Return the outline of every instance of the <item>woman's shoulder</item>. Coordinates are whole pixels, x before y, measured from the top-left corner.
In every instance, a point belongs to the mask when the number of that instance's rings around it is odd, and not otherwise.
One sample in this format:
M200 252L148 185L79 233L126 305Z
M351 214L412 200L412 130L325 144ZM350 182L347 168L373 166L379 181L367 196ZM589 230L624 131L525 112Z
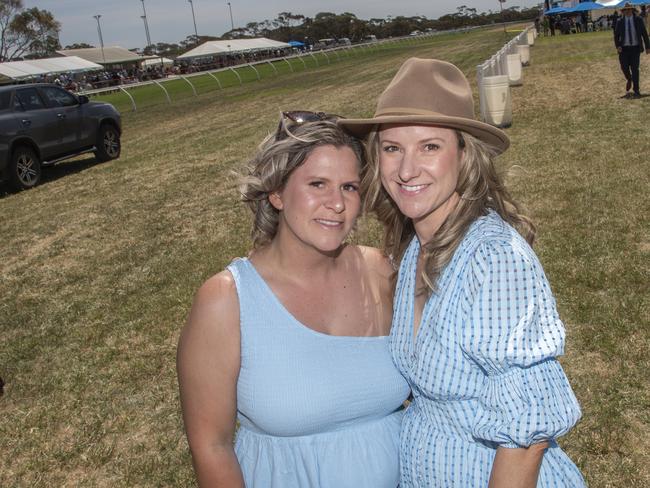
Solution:
M204 281L195 294L193 308L203 312L216 314L231 313L237 310L238 300L236 281L231 269L227 268Z
M488 214L477 219L470 228L464 240L467 247L471 254L494 254L515 255L530 259L535 259L535 254L531 247L521 234L511 225L495 212L491 211Z
M481 283L488 274L494 276L501 276L505 279L519 280L522 274L539 277L545 279L541 263L532 248L524 238L515 228L505 221L495 212L491 212L473 223L464 240L460 260L470 265L466 269L474 279L468 280L468 285Z

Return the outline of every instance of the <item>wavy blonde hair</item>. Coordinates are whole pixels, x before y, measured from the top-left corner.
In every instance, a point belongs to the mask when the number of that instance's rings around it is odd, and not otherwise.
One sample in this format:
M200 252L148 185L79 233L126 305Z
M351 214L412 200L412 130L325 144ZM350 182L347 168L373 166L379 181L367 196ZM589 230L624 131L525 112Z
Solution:
M429 294L436 290L438 279L442 270L449 263L471 224L490 209L498 213L504 220L510 224L532 245L536 233L535 226L529 218L522 214L521 208L508 192L501 176L496 169L494 162L497 152L493 147L466 132L456 131L459 147L462 151L459 176L456 190L461 197L459 202L430 240L422 245L424 263L422 277L427 289L420 291ZM415 232L412 220L404 216L382 186L379 169L380 145L379 130L372 130L366 141L369 163L364 169L361 185L361 190L365 195L363 207L365 211L375 213L378 219L384 226L384 249L387 255L391 256L395 265L399 266L404 253Z
M279 211L269 202L269 195L283 189L293 171L304 163L313 150L318 147L330 145L337 148L349 147L354 153L361 167L364 163L366 158L364 145L360 140L339 128L334 120L328 120L310 122L288 127L283 120L277 134L265 138L259 146L256 154L246 165L245 173L241 179L240 191L242 201L246 203L254 215L252 234L253 249L257 249L269 243L276 236L279 220Z

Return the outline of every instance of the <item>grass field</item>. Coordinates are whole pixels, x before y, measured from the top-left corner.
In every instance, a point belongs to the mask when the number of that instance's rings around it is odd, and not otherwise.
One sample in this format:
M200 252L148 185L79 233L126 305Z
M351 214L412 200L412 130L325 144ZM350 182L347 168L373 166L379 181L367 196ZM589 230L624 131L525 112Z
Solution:
M0 486L192 486L193 474L180 416L174 363L176 342L194 292L203 280L222 269L232 258L247 253L249 225L247 212L238 203L231 172L250 156L259 140L276 126L280 109L313 109L353 116L372 115L375 99L407 56L436 57L455 62L475 81L475 66L503 45L503 32L497 30L436 37L421 43L372 52L324 66L266 77L261 81L181 96L171 105L152 101L145 110L124 114L123 157L101 165L87 158L61 164L46 172L44 184L30 191L0 195L0 333L0 374L7 383L0 404ZM648 187L650 171L647 123L650 99L622 100L623 82L608 32L540 39L531 50L531 66L524 70L524 86L513 89L514 125L508 130L514 145L500 160L514 193L539 225L536 249L551 280L568 333L567 354L561 360L583 407L583 421L559 443L580 466L591 487L650 487L650 344L648 291L650 252ZM370 220L361 225L361 241L377 244L377 227ZM642 92L650 92L650 56L642 59Z
M305 54L301 56L252 65L241 65L215 72L187 76L187 81L180 79L160 80L155 84L133 87L125 86L133 99L133 103L123 91L117 91L92 95L93 100L105 101L112 104L121 111L132 111L134 102L137 110L161 103L169 103L200 94L258 81L265 78L280 76L332 65L341 61L367 57L370 53L374 58L379 52L388 53L396 51L403 52L406 47L411 48L432 43L430 38L415 37L386 42L364 45L327 52L319 51Z

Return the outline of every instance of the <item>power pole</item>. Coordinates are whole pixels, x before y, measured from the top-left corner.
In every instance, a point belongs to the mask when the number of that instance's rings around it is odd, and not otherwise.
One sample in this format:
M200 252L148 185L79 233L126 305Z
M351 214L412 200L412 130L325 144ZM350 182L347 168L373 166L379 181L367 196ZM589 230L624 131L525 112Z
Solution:
M234 30L234 25L232 12L231 3L229 2L227 2L227 4L229 8L230 17L231 23L231 31Z
M198 33L196 23L195 14L193 6L193 2L192 0L188 0L188 1L191 6L193 20L194 26L195 36L198 43Z
M104 49L104 44L103 39L100 22L101 15L98 14L93 16L96 20L97 22L98 34L101 48L102 58L104 63L106 62L105 58Z

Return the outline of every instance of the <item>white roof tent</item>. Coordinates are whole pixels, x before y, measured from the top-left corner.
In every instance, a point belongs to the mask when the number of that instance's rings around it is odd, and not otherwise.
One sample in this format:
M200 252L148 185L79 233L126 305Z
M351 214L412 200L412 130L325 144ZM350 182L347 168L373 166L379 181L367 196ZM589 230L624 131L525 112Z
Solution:
M61 57L0 63L0 80L4 80L8 79L15 80L24 80L42 75L49 74L92 71L104 69L101 65L86 60L75 56L69 57Z
M208 41L185 53L177 57L177 59L186 59L200 57L206 57L224 54L269 50L291 48L290 44L265 38L256 38L254 39L239 39L212 41Z
M142 67L145 68L152 66L158 66L162 64L164 66L168 66L173 65L173 60L168 58L162 57L157 57L155 58L147 59L142 62Z
M92 62L103 65L109 65L136 62L140 62L146 59L154 58L157 56L142 56L119 46L96 48L89 48L62 50L56 52L65 56L76 56Z

